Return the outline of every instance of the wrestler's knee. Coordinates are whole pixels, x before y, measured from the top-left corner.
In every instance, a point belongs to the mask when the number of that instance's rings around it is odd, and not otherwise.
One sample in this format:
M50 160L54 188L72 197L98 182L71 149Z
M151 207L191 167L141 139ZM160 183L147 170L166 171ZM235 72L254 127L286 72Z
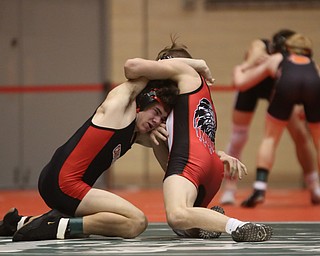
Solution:
M133 217L128 219L126 234L124 238L134 238L136 237L146 230L148 223L146 216L141 212L141 213L136 215Z
M167 214L167 221L169 226L173 229L185 229L187 221L187 213L186 209L182 208L177 208L167 211L166 216Z

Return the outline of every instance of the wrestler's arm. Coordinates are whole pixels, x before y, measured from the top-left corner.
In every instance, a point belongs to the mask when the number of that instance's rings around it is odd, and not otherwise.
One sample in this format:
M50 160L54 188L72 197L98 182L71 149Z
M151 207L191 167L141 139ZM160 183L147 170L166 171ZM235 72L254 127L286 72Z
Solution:
M236 175L238 175L239 179L242 179L242 177L245 173L246 176L248 173L246 166L240 161L238 159L226 154L226 153L222 151L218 151L216 152L220 159L224 165L224 171L230 174L231 177L233 177Z
M233 71L233 84L238 90L243 91L247 90L256 85L264 79L270 75L268 67L269 65L269 60L266 60L258 65L250 68L245 69L240 65L235 66L234 70Z
M320 68L318 64L316 63L315 62L315 67L318 72L319 77L320 75Z
M98 108L92 120L94 124L107 127L119 128L127 126L136 116L136 108L135 99L137 95L141 92L146 85L149 79L143 77L133 80L129 80L119 85L110 91L107 95L105 99L102 103Z
M203 76L206 80L208 85L213 85L215 79L213 78L210 70L205 61L201 59L182 58L178 57L180 58L176 58L161 60L162 61L168 62L177 61L175 60L181 61L186 64L190 66Z
M126 61L124 69L125 69L125 76L129 79L135 79L141 77L145 77L151 80L162 79L170 79L177 82L180 92L180 93L184 93L192 91L196 89L200 86L201 82L198 72L190 66L185 63L177 58L168 59L159 61L148 60L140 58L134 58Z
M161 140L158 145L152 144L153 151L156 158L162 169L166 172L167 168L168 158L169 152L167 142Z
M258 63L263 62L261 61L268 57L266 46L262 40L258 39L257 39L253 41L252 41L246 54L245 59L240 65L243 70L250 68L254 66Z

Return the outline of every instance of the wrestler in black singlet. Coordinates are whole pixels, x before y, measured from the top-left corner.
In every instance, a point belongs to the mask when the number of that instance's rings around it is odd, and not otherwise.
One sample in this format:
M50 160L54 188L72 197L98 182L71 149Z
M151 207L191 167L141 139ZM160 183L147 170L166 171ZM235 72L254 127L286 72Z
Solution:
M275 118L286 121L289 119L294 105L297 104L303 104L306 117L306 120L310 123L320 122L320 79L319 74L312 59L305 56L292 54L287 56L284 55L283 61L279 64L278 73L277 71L278 76L275 83L275 90L268 109L268 113Z
M259 99L264 99L269 100L272 92L274 83L274 79L270 77L268 77L259 83L255 86L247 90L242 92L238 92L234 109L240 111L245 112L254 112L255 109L257 105ZM271 43L269 40L265 39L261 39L261 41L265 44L266 48L268 54L271 54Z

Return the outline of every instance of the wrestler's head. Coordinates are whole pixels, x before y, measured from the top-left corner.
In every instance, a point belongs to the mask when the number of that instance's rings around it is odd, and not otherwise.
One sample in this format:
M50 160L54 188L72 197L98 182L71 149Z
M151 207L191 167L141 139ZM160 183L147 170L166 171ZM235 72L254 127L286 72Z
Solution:
M282 52L282 53L286 51L286 48L285 43L287 39L288 38L296 33L295 31L288 29L283 29L274 34L272 39L273 51L274 53L278 52Z
M298 33L293 35L287 39L285 44L288 51L300 55L302 55L310 57L312 56L312 43L311 39L301 34Z
M156 60L166 59L178 57L188 58L192 58L191 54L188 51L186 46L185 45L176 43L176 38L173 36L171 36L171 42L172 42L171 46L168 46L159 52L157 57Z
M164 122L172 109L174 105L179 94L179 90L175 81L169 80L150 80L144 90L138 95L136 99L137 109L137 126L139 131L143 133L148 132L153 129L154 129L160 125L160 123Z

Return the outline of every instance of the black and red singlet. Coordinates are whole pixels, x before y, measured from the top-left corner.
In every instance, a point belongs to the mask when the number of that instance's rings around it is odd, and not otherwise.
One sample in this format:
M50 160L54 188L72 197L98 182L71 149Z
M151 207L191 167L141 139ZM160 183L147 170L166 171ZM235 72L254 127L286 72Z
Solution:
M215 135L217 127L217 121L215 109L211 97L210 91L208 86L202 77L202 85L196 90L189 93L179 95L175 106L167 120L167 127L169 134L169 159L168 166L165 177L175 174L181 175L191 181L197 188L199 193L195 205L206 207L210 202L219 189L223 178L224 171L222 162L215 151Z
M115 129L100 127L93 124L92 117L85 122L67 142L56 150L52 158L42 171L38 182L39 192L49 207L56 209L66 214L73 216L78 205L91 188L100 175L110 167L112 163L122 156L131 148L134 135L135 124L135 120L129 125L122 129Z

